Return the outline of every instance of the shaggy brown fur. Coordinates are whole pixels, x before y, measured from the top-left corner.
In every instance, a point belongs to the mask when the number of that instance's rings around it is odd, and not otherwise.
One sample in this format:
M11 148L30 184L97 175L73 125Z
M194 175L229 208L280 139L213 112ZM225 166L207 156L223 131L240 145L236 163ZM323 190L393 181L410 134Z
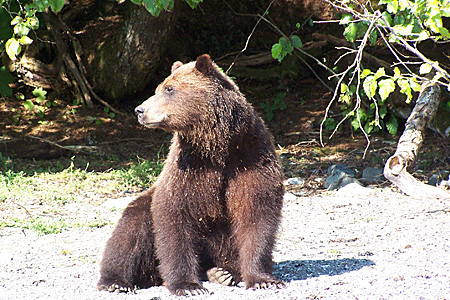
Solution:
M200 280L207 272L211 281L229 285L243 280L248 288L280 287L284 284L272 276L272 252L281 215L283 193L282 174L270 135L262 122L231 79L221 72L208 55L202 55L194 62L183 64L177 61L172 67L172 73L156 90L155 95L136 108L139 122L148 128L161 128L174 133L168 157L161 175L149 191L128 206L107 244L101 266L101 277L97 287L101 290L127 290L136 287L143 288L163 283L175 295L199 294L205 292Z

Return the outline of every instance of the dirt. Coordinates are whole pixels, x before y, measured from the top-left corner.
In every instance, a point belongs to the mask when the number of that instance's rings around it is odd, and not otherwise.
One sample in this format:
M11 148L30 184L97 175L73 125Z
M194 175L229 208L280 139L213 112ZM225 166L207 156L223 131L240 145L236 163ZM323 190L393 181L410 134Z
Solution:
M119 108L123 114L112 117L99 106L92 109L80 104L71 104L66 100L52 99L56 106L46 110L44 119L37 115L38 107L31 111L22 106L23 100L9 99L0 99L0 128L3 128L0 143L0 151L3 157L10 157L14 159L16 168L25 170L37 160L62 163L68 165L73 157L83 157L90 162L89 169L100 171L124 166L138 157L146 159L161 159L167 153L171 135L160 130L151 130L144 128L137 123L133 110L138 103ZM370 135L370 144L360 132L353 133L347 123L329 140L330 132L324 129L322 141L325 147L322 147L319 131L325 108L332 97L330 92L314 79L306 79L297 82L283 100L288 108L281 110L275 110L271 121L266 121L267 125L272 133L286 173L286 177L301 177L307 180L306 184L312 191L323 189L322 184L318 185L315 180L317 176L323 176L330 164L345 163L359 172L366 166L382 168L387 158L395 152L397 137L385 133ZM449 170L449 158L450 140L442 138L432 131L428 131L414 170L414 175L425 182L429 176L439 170ZM279 93L275 87L249 80L238 83L248 99L263 118L267 118L260 104L268 101L273 102L273 97Z
M305 197L296 197L291 194L286 194L282 222L274 254L274 275L287 282L287 287L279 290L246 290L244 286L226 287L207 282L202 283L212 294L194 297L197 299L354 299L449 299L450 291L449 263L450 245L448 234L450 230L450 201L417 200L386 189L374 189L355 187L342 189L336 192ZM0 231L0 299L78 299L181 299L170 294L165 287L154 287L125 294L102 292L96 291L96 283L99 278L99 264L104 246L120 216L121 210L133 197L110 200L99 206L82 203L68 207L61 215L88 220L100 215L109 221L110 225L88 228L71 228L60 233L41 236L31 230L16 228L5 228Z

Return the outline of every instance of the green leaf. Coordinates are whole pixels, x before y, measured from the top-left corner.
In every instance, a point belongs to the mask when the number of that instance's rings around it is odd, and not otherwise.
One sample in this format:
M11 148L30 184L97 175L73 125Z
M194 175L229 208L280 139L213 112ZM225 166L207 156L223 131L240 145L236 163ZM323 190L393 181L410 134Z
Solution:
M65 1L63 0L49 0L49 5L52 11L56 13L60 11L63 7L65 3Z
M14 33L19 36L25 36L29 34L30 28L24 23L20 23L16 25L15 25L14 29Z
M271 121L273 118L273 114L272 110L271 110L267 112L266 117L268 121Z
M282 36L279 40L279 42L283 48L283 51L287 54L291 53L293 50L292 44L290 42L287 38L283 37Z
M423 75L423 74L427 74L432 70L432 66L431 65L427 63L423 63L420 67L419 69L419 73Z
M35 106L31 100L25 100L23 104L24 107L29 110L33 110Z
M340 22L338 23L342 25L346 25L348 24L353 20L353 16L350 14L344 14L341 18Z
M23 18L19 16L17 16L9 23L13 26L24 22Z
M0 67L0 95L4 97L8 97L12 96L13 93L11 87L10 88L9 84L15 81L15 78L7 71L5 66L1 66L3 67Z
M192 9L196 8L200 2L203 2L203 0L185 0Z
M382 20L378 20L378 24L382 26L386 26L385 21L387 24L388 25L392 25L392 18L390 14L386 11L385 11L381 13L382 17L383 21L384 19L384 23Z
M352 42L354 42L356 39L358 31L358 27L356 23L350 23L345 29L343 34L347 41Z
M362 79L363 79L369 75L373 73L372 72L370 69L364 69L361 74L360 77Z
M33 41L32 39L27 36L23 36L19 39L19 43L22 45L28 45L32 43Z
M360 124L357 118L356 117L352 119L351 124L353 128L355 131L359 129Z
M171 6L173 3L173 1L169 0L158 0L158 2L161 8L165 10L168 10Z
M161 9L158 5L156 1L157 0L143 0L142 3L143 5L151 15L156 16L158 16L162 10Z
M406 102L409 103L411 102L412 98L411 88L408 80L406 79L398 79L397 84L398 84L400 88L400 92L406 95L407 97L407 98Z
M274 59L278 59L280 56L283 49L281 45L282 44L277 43L273 45L271 50L272 54L272 56Z
M398 0L380 0L379 2L379 6L380 5L386 4L387 6L387 10L389 13L396 14L398 12L399 6Z
M39 87L40 88L35 88L32 92L33 95L37 97L42 99L46 99L46 95L47 93L43 88Z
M366 97L372 98L375 96L377 87L377 82L374 76L370 75L372 76L367 76L363 83L363 87L364 93L368 96Z
M398 126L399 124L397 118L393 115L391 115L390 119L387 121L386 126L386 127L388 131L391 135L396 135L398 130Z
M396 80L401 77L401 72L399 68L397 67L395 67L394 70L394 75L393 80Z
M395 89L395 84L393 80L391 79L383 79L385 80L380 80L379 85L379 92L378 92L380 96L382 101L385 101L388 97Z
M290 38L292 46L295 48L301 48L302 46L302 42L300 38L296 35L292 35Z
M341 83L341 88L340 86L341 93L347 93L347 92L349 89L347 84L343 83Z
M381 77L386 76L386 75L384 67L380 67L377 71L374 76L376 81L378 79Z
M415 78L411 78L410 80L409 78L409 84L412 90L416 92L419 92L421 88L420 84L419 84Z
M39 27L39 19L37 17L33 16L27 19L27 22L26 22L29 27L33 30L37 30Z
M15 57L21 52L21 46L19 40L18 40L14 38L10 38L6 43L5 45L5 49L10 59L14 61L18 58Z
M387 111L387 107L383 105L384 106L379 106L379 115L381 119L384 119L385 115L386 117Z
M359 108L357 111L359 118L361 123L364 123L367 119L367 115L365 111L363 110L365 109Z

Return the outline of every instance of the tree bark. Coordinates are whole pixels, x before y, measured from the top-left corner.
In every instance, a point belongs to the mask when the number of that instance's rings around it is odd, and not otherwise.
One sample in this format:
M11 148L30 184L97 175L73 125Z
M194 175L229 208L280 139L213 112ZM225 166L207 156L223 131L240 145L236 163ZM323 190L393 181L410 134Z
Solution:
M131 97L145 88L154 74L165 47L176 13L163 11L158 17L152 16L144 7L133 4L129 1L119 4L114 0L114 4L106 3L112 1L99 0L87 10L92 14L100 14L101 7L109 4L106 15L102 16L100 21L88 20L78 32L77 37L81 44L84 54L82 58L88 76L96 92L102 97L108 100L122 100Z
M414 108L409 117L406 123L404 132L400 138L398 144L395 154L388 159L385 165L384 172L385 177L399 187L401 191L415 198L425 198L446 199L450 198L450 193L436 187L422 183L415 179L408 171L414 164L419 149L423 141L424 133L428 124L435 116L440 100L440 89L438 85L428 82L422 85L422 89Z

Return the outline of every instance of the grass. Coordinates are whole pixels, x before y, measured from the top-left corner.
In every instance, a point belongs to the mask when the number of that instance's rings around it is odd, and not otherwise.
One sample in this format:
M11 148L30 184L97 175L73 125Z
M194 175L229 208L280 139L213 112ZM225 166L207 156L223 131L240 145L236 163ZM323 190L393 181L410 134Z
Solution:
M0 227L19 227L33 230L41 234L51 234L58 233L68 228L81 227L100 227L111 223L101 216L93 216L88 220L67 220L61 215L72 215L67 211L71 204L98 206L107 199L120 197L125 192L134 193L142 190L153 184L163 167L163 160L150 161L138 158L117 169L110 168L103 171L97 171L89 170L89 162L85 162L84 167L80 167L80 161L72 158L69 166L64 168L60 165L54 165L50 168L42 165L37 161L20 170L16 170L19 164L9 158L0 156Z

